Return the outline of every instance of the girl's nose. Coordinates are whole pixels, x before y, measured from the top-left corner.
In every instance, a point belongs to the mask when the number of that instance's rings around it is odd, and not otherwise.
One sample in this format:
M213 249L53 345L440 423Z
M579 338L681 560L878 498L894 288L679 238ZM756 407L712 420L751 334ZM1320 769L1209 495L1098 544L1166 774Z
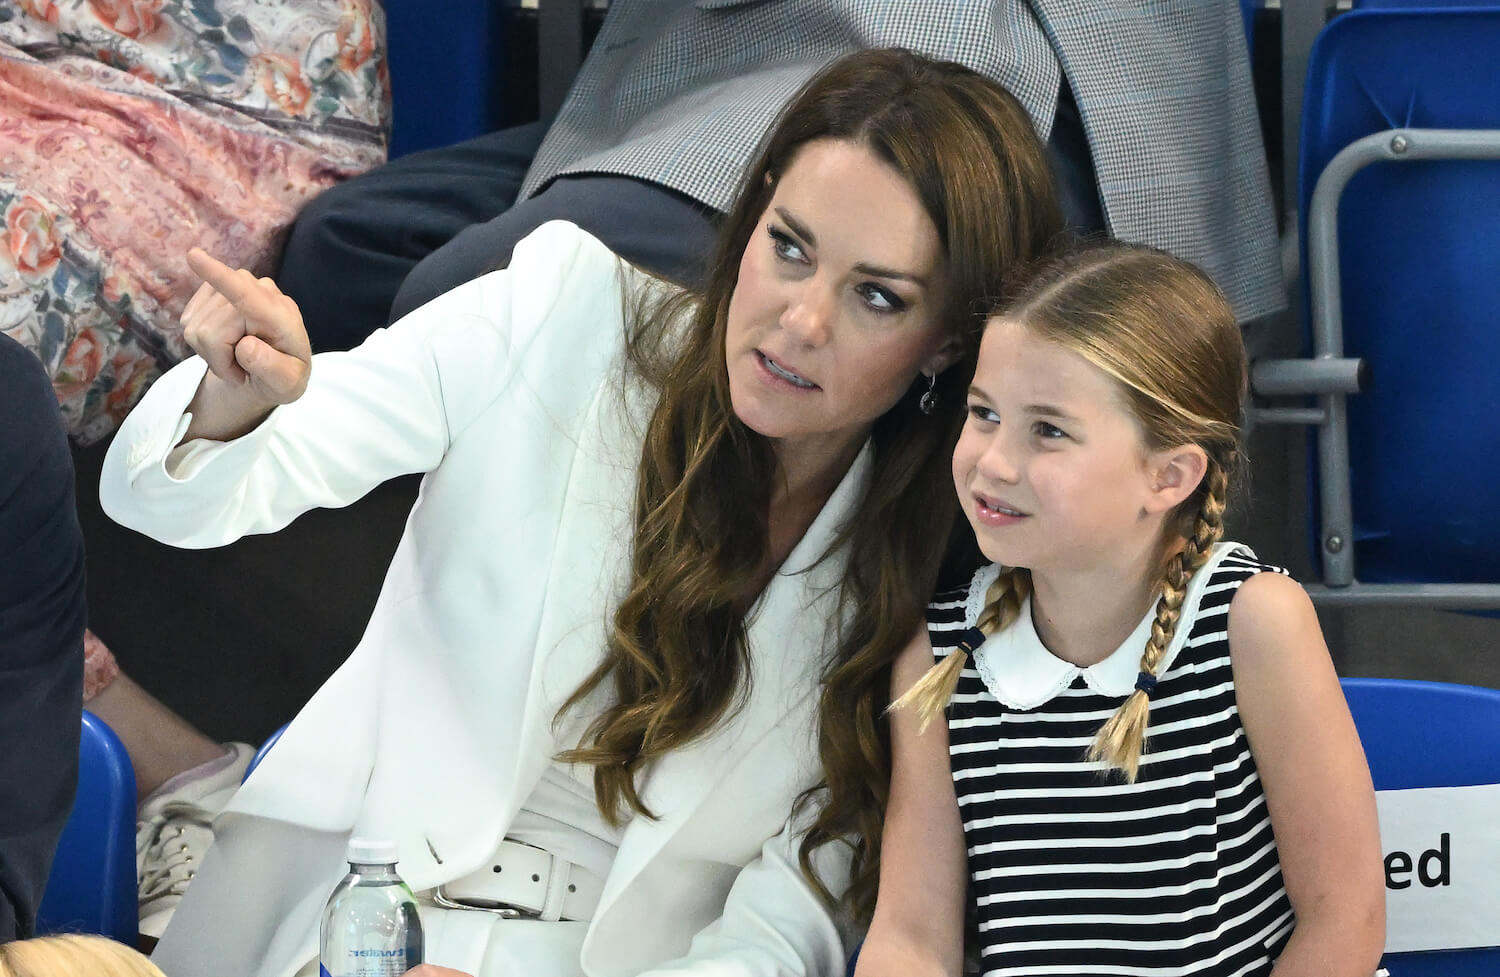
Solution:
M1013 455L1002 432L997 432L979 458L977 466L980 473L984 478L997 482L1014 484L1019 478L1019 467L1013 460Z

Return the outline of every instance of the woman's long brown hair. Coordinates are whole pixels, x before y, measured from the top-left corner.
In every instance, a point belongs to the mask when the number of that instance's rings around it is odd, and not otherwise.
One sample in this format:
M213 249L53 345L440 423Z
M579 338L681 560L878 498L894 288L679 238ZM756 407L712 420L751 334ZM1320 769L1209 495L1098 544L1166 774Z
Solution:
M753 677L744 617L758 595L769 553L768 508L775 467L769 444L736 419L730 399L725 353L726 314L742 255L771 198L775 182L809 141L840 139L864 146L908 181L937 229L944 257L939 320L962 344L962 359L937 380L940 407L931 417L918 411L916 390L874 423L872 480L859 508L831 551L847 546L848 561L841 587L842 620L833 624L820 701L819 745L826 790L801 850L802 869L826 897L833 896L812 871L811 852L834 840L854 848L849 908L865 917L873 906L889 773L889 742L882 714L889 700L890 663L919 627L958 513L947 465L975 357L982 304L1008 291L1014 272L1050 245L1062 226L1043 149L1024 110L1009 93L968 69L895 50L871 50L839 59L810 81L790 103L745 175L722 230L704 290L678 294L632 317L629 363L660 394L642 448L634 509L635 528L629 585L611 623L605 657L561 708L565 712L608 681L615 695L564 761L592 764L599 810L618 824L630 811L652 817L637 791L637 777L649 762L702 736L739 707Z

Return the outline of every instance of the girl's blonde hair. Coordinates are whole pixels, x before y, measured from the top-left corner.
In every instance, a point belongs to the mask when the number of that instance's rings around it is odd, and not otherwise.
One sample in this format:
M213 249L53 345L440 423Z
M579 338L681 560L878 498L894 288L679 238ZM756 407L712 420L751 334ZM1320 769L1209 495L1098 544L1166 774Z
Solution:
M1198 445L1208 457L1202 482L1168 520L1168 537L1185 540L1180 548L1168 546L1159 581L1160 595L1135 690L1101 728L1087 754L1136 779L1149 713L1149 699L1159 666L1174 637L1188 582L1222 536L1224 511L1243 462L1239 436L1248 371L1242 338L1227 300L1210 279L1196 267L1153 248L1114 243L1083 248L1045 264L1010 303L990 316L1023 325L1036 336L1077 354L1115 380L1139 426L1146 451L1153 452L1187 444ZM924 725L946 708L967 659L962 645L920 679L893 707L917 706ZM1013 624L1030 589L1030 574L1025 568L1007 568L990 588L977 628L985 637Z
M88 977L164 977L163 973L145 956L133 948L101 936L89 934L68 934L47 936L0 944L0 977L72 977L84 975Z

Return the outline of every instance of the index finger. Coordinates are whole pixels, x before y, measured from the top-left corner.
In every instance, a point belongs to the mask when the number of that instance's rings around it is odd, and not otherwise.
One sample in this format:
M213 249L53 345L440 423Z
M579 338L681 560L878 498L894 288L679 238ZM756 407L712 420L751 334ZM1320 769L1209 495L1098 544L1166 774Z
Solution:
M187 260L189 267L205 281L237 307L248 301L255 302L261 298L256 278L247 272L232 268L197 247L188 250Z

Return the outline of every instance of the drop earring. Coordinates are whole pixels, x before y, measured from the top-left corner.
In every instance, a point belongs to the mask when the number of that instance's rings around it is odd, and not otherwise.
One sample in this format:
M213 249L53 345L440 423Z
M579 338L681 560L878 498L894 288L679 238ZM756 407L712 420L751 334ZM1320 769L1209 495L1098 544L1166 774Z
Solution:
M937 407L939 399L935 392L936 374L928 375L929 385L927 390L921 395L918 406L923 415L931 415Z

